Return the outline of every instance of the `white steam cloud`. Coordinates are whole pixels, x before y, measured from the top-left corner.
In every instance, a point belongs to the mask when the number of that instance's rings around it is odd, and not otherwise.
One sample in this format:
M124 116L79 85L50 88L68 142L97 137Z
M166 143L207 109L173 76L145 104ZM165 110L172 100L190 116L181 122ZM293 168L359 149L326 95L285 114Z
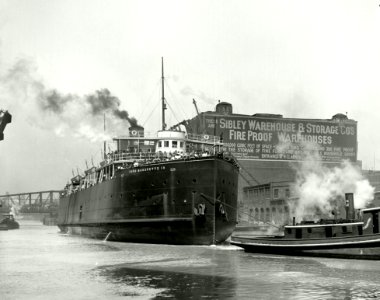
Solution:
M368 180L363 177L359 168L347 160L335 165L331 165L324 164L319 154L319 145L312 143L300 143L304 156L302 161L295 165L296 175L296 180L293 189L295 199L289 201L291 215L295 217L297 222L305 219L323 217L333 217L332 212L341 210L345 204L345 193L354 193L355 209L364 208L373 200L374 194L374 187L371 186ZM276 149L279 151L286 151L291 144L282 144ZM340 217L346 217L341 215Z

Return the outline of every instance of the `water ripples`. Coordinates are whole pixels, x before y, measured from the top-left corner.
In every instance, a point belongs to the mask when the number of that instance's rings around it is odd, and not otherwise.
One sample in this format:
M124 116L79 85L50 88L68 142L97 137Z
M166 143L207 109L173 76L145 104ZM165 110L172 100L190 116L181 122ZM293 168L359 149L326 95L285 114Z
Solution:
M1 299L160 299L164 298L185 299L350 299L369 299L380 298L380 261L346 260L277 256L246 253L238 248L229 245L217 246L178 246L105 242L81 237L58 234L57 228L40 225L14 231L0 232L0 269L3 276L0 285Z

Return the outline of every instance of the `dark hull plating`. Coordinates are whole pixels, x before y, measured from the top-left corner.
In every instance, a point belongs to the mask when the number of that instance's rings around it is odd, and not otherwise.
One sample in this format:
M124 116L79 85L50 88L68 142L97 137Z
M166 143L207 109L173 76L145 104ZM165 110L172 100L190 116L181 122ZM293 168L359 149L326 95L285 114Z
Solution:
M155 243L180 244L210 244L222 242L230 236L236 224L238 170L235 165L223 159L214 157L206 157L201 159L170 161L117 171L113 178L64 197L60 198L58 225L61 231L107 240Z

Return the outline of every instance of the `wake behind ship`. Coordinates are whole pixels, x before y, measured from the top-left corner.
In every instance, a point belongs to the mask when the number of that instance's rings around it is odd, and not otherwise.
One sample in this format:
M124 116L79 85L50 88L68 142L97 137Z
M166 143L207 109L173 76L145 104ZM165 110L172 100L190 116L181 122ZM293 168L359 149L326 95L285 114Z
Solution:
M100 166L91 168L85 172L85 176L75 176L66 187L59 204L58 227L64 232L117 241L176 244L203 244L208 245L222 242L230 236L236 225L237 194L239 169L234 159L222 152L222 144L219 137L204 135L191 135L179 130L166 130L163 116L163 129L153 136L147 136L141 126L129 127L129 136L115 138L116 150L108 154ZM162 108L163 114L165 107L164 96L162 94Z

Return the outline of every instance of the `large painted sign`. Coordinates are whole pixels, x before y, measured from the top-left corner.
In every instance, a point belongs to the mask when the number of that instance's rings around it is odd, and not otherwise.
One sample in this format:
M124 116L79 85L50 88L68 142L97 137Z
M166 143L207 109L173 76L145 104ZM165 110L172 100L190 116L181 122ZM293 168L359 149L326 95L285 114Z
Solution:
M321 160L334 162L346 159L352 161L356 161L357 157L357 125L356 121L348 120L343 121L331 120L317 120L270 118L243 116L234 116L206 115L204 121L205 130L208 134L221 136L223 139L225 150L229 151L238 158L274 160L304 160L308 149L314 149L319 155Z

